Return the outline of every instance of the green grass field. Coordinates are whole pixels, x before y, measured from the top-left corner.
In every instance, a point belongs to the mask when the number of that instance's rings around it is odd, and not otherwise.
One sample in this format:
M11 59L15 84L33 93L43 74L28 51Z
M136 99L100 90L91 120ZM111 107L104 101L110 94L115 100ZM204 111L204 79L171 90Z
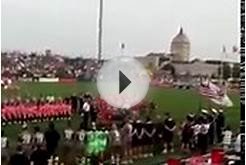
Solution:
M177 122L181 122L184 118L187 113L192 112L198 112L200 107L207 108L216 106L211 104L207 99L203 98L199 95L197 91L193 90L168 89L164 88L151 87L147 96L146 95L146 99L154 101L158 106L157 110L156 110L154 115L158 114L162 115L166 112L170 112L173 117ZM2 100L6 98L13 98L17 96L26 97L34 96L36 97L43 96L51 94L57 97L62 96L69 96L74 93L86 92L88 91L96 95L97 95L96 85L94 83L84 82L71 84L51 83L20 83L18 84L20 88L18 91L14 91L2 90ZM239 97L239 93L230 93L229 95L233 102L234 106L230 108L225 108L226 122L232 127L235 132L239 129L240 113ZM4 128L7 136L10 138L10 144L12 143L12 147L14 146L12 142L17 141L16 140L17 136L16 135L21 131L20 126L16 125L11 125ZM57 128L61 131L66 126L66 122L62 121L57 121L56 124ZM78 116L75 116L73 120L73 127L76 128L78 127L80 120ZM47 127L47 123L39 123L43 129ZM162 159L162 157L159 158Z

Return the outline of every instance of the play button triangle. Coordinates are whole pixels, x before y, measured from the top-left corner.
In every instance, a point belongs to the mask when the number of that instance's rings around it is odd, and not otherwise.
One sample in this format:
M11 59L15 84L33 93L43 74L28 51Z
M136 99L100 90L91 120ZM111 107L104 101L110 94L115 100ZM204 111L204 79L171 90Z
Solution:
M119 73L119 95L122 91L126 90L125 89L131 82L120 70Z

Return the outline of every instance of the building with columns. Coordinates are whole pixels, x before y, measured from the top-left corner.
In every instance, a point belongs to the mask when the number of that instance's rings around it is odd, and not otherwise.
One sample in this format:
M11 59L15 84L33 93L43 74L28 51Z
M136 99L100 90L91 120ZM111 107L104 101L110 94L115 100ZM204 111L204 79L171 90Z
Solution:
M161 77L162 76L166 77L170 74L178 79L188 79L200 77L219 77L219 69L221 66L221 60L213 60L191 59L190 56L190 50L191 44L189 39L185 33L182 27L181 27L178 32L171 41L170 48L170 53L161 52L159 53L150 53L144 56L135 58L140 61L145 67L149 69L152 68L155 73ZM238 64L237 62L228 61L227 59L222 59L223 63L228 63L231 67Z

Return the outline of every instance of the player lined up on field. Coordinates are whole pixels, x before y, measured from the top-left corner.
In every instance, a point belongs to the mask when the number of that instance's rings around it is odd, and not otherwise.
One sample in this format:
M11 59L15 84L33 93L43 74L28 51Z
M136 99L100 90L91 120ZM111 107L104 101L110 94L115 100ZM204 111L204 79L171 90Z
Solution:
M71 159L77 158L79 164L85 164L89 161L93 161L92 157L96 158L96 161L101 162L109 159L112 164L118 164L122 163L131 164L135 159L151 157L158 152L158 148L162 150L162 153L174 152L174 136L179 135L181 143L181 150L187 152L198 152L205 153L210 145L221 143L226 150L230 148L232 143L232 131L225 125L225 117L222 110L218 110L212 109L211 112L204 110L200 113L195 115L191 113L187 115L185 119L179 127L175 121L169 113L166 113L164 120L153 121L148 116L145 120L141 120L138 118L126 117L123 123L114 123L110 126L99 126L94 122L88 123L86 125L82 122L77 130L73 130L71 121L68 121L67 126L64 130L62 138L64 139L62 146L64 152L62 156L56 156L58 152L57 149L61 136L52 121L49 125L49 127L44 133L38 126L34 127L34 131L30 133L27 123L23 124L22 131L18 136L17 147L17 152L9 158L10 164L16 164L21 165L21 162L29 161L33 164L39 164L42 162L53 164L60 161L58 157L63 157L63 163L69 160L69 152L76 152ZM1 139L2 149L2 158L4 157L8 160L8 146L9 144L8 139L3 130ZM237 146L236 151L240 151Z

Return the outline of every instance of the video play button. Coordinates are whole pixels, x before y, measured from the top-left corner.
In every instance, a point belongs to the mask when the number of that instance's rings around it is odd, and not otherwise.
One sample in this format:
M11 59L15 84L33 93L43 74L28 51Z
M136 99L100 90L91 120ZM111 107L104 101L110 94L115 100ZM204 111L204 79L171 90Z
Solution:
M131 82L120 70L119 72L119 78L120 76L119 81L119 95Z
M148 91L150 79L148 74L142 64L133 58L129 57L117 57L105 62L100 70L99 70L97 78L97 86L100 97L106 101L109 104L117 108L125 108L127 109L137 104L142 101L146 95Z

